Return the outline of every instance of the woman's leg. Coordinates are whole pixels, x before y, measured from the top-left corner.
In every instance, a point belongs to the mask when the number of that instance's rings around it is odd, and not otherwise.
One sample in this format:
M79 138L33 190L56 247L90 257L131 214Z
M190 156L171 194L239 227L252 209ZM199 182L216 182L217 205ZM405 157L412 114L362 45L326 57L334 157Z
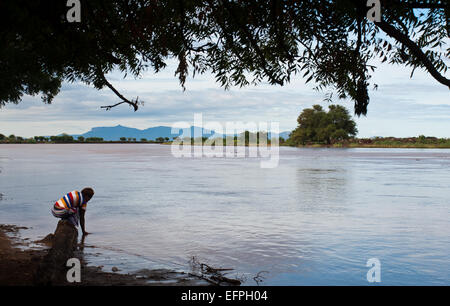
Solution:
M68 221L76 227L78 227L79 218L78 217L78 210L72 211L64 209L61 209L54 207L51 209L51 211L54 216L63 220L67 220Z

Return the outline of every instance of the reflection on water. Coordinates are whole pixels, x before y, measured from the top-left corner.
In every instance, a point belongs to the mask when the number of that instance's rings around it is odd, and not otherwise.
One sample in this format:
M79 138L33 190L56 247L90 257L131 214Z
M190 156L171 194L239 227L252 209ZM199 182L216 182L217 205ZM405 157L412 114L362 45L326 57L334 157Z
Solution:
M86 237L84 252L93 264L118 267L123 271L158 268L188 269L188 262L193 256L213 266L236 269L238 276L245 276L249 285L255 284L252 277L265 270L263 284L283 285L316 284L366 285L366 263L369 258L378 258L382 266L382 284L449 284L450 274L446 268L450 263L449 214L450 150L344 149L308 149L280 148L280 165L273 169L261 169L258 158L173 158L169 146L133 144L87 145L0 145L0 186L2 193L7 194L0 203L0 223L14 223L33 228L23 233L32 238L42 237L54 230L57 221L49 212L51 204L63 194L74 189L92 185L97 193L88 205L86 229L93 234Z

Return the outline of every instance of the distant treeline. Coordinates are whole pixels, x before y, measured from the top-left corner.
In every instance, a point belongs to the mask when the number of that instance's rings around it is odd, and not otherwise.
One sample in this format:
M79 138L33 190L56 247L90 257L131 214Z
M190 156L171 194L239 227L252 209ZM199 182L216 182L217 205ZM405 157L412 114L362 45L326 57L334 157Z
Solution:
M192 138L187 137L181 138L176 138L173 140L183 144L189 144L194 145L199 144L206 145L210 145L214 146L219 144L222 140L222 146L244 146L264 144L271 145L272 141L268 136L267 132L260 132L254 133L246 131L238 135L230 136L231 135L226 136L213 138L203 137ZM284 144L285 140L281 137L279 137L279 143Z
M66 134L55 136L35 136L31 138L25 138L18 136L13 135L7 136L0 134L0 143L161 143L168 142L170 139L167 137L163 138L163 137L156 138L155 140L149 140L142 138L138 140L135 138L131 138L121 137L119 141L107 141L102 138L98 137L87 137L79 136L75 139L73 136Z
M30 138L24 138L13 135L7 136L0 134L0 143L160 143L170 143L174 140L167 137L159 137L154 140L148 140L145 138L138 139L134 138L121 137L120 140L112 141L105 140L99 137L90 137L86 138L82 136L75 138L67 134L45 137L47 136L37 136ZM224 145L240 145L259 144L261 139L265 138L265 143L271 144L271 142L268 138L267 133L263 132L253 133L246 131L238 136L219 138L214 139L214 143L217 144L222 140ZM182 139L178 138L175 139L185 144L192 144L192 145L200 143L204 144L209 139L205 137L192 138L186 137ZM284 144L284 139L280 137L280 144Z
M313 142L306 143L304 147L346 147L353 148L357 147L388 148L450 148L450 138L444 138L428 137L421 135L417 137L402 138L390 137L357 138L351 138L347 140L338 141L330 144ZM285 144L292 146L297 146L301 147L303 145L295 145L288 139Z
M238 136L222 138L210 139L206 137L190 138L186 137L182 139L179 138L171 139L167 137L160 137L153 140L141 139L122 137L117 141L108 141L98 137L86 137L80 136L75 139L74 137L66 134L48 137L44 136L37 136L30 138L25 138L13 135L7 136L0 134L0 143L96 143L171 143L175 140L184 144L209 144L216 145L222 140L224 145L259 145L261 140L265 138L264 143L271 145L272 142L265 132L252 133L247 131ZM355 137L330 143L313 141L306 142L302 145L295 142L291 137L287 139L279 137L279 146L312 147L367 147L390 148L450 148L450 138L427 137L423 135L416 137L403 138L389 137L357 138Z

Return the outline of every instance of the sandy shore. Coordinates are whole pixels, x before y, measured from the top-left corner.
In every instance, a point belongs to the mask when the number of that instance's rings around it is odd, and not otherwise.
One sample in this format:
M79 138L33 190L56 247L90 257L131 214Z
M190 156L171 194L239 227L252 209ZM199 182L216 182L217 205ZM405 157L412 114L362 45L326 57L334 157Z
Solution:
M38 249L30 248L31 242L20 237L20 230L25 228L12 225L0 225L0 286L14 286L21 285L30 286L34 285L34 277L42 260L49 250L44 247ZM132 274L127 274L111 273L102 271L100 267L88 266L82 257L82 253L78 253L76 257L81 259L81 283L65 283L57 284L64 286L68 285L89 286L142 286L175 285L180 286L203 285L211 285L211 283L201 278L195 276L189 273L172 271L164 269L152 270L144 269Z

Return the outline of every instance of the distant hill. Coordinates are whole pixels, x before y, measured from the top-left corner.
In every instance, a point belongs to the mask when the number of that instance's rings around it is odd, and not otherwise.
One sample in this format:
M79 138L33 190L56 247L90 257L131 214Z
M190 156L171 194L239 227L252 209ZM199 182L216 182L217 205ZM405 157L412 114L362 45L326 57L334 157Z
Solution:
M70 135L76 138L82 135L84 138L93 137L100 137L107 141L118 141L121 137L130 138L135 138L139 141L142 137L148 140L154 140L159 137L167 137L171 140L183 133L183 137L190 137L196 135L201 135L204 137L209 137L213 135L217 137L222 137L222 134L215 133L214 131L208 130L198 127L192 127L185 129L181 129L175 133L172 133L172 128L167 126L160 126L148 128L143 130L118 125L113 127L95 127L83 134ZM283 132L279 135L287 140L287 135L291 132Z
M167 137L171 140L176 137L183 133L183 136L190 137L195 134L201 135L203 133L204 137L208 137L214 134L210 131L202 128L196 127L191 127L187 129L181 129L172 135L172 127L162 126L153 127L142 130L118 125L113 127L95 127L86 133L82 134L75 135L71 135L76 138L77 137L82 136L86 138L91 137L98 137L102 138L107 141L115 141L120 140L121 137L130 138L136 138L138 141L142 138L146 138L148 140L154 140L159 137Z
M281 132L279 135L279 137L281 137L285 139L286 140L288 139L291 132L292 131L284 131L286 132Z

